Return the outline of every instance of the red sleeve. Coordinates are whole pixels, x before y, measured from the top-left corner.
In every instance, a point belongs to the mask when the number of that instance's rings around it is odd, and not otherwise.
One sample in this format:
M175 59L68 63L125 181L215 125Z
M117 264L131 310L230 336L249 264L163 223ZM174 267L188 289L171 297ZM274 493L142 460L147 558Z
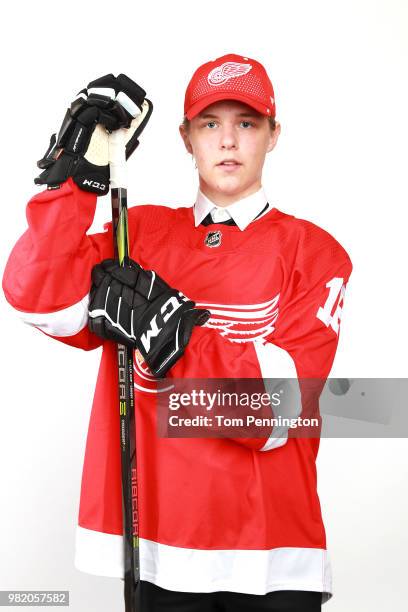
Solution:
M59 189L42 191L28 202L26 212L28 228L15 245L8 259L3 276L2 285L7 301L16 309L24 322L37 328L53 338L70 345L87 350L100 346L104 341L89 331L87 326L88 314L87 309L92 267L101 260L112 256L112 238L111 231L90 235L86 234L94 218L97 195L82 190L69 178Z
M303 221L304 229L299 240L299 255L292 271L288 288L281 301L276 328L266 340L282 348L291 355L299 378L314 377L326 379L332 367L339 339L341 318L346 288L352 269L352 263L347 253L339 243L327 232L310 223Z
M282 298L275 330L266 340L273 345L274 350L284 351L286 357L292 364L293 373L283 375L298 378L296 392L299 406L289 406L290 416L313 416L321 421L319 413L319 398L331 370L339 342L341 318L347 284L352 271L352 263L346 251L329 233L306 221L302 221L297 260L291 274L288 289ZM282 436L287 438L287 427Z
M202 379L221 378L225 379L232 378L259 378L261 374L254 347L251 343L237 343L226 339L216 330L206 327L195 326L184 354L167 373L168 378ZM241 437L229 439L252 449L258 449L264 445L268 438L248 438Z

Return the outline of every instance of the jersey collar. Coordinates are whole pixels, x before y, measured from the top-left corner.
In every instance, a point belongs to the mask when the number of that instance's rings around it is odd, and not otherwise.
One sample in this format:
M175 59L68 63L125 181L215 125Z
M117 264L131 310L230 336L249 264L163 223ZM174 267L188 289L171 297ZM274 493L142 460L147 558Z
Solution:
M267 203L266 195L262 186L258 191L225 207L219 207L203 194L199 188L194 208L194 217L195 227L197 227L214 207L226 210L242 232L263 209Z

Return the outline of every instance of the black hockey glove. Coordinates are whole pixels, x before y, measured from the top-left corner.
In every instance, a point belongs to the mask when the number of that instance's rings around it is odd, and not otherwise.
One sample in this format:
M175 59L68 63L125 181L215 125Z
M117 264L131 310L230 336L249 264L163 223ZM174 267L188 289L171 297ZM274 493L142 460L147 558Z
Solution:
M123 73L117 76L110 74L89 83L86 89L81 90L67 111L57 137L53 134L47 151L42 159L37 162L38 167L44 170L35 180L35 184L47 184L49 189L58 188L70 175L81 189L103 195L109 191L109 133L120 128L128 128L128 135L126 139L126 160L130 156L139 144L138 138L145 126L152 111L152 103L145 98L146 92Z
M195 308L195 303L185 296L182 292L172 288L152 270L145 270L135 261L129 259L129 265L121 267L117 260L107 259L93 267L89 309L89 327L91 331L101 337L138 349L155 377L159 378L164 377L166 373L183 354L191 336L194 325L203 325L210 317L210 311Z

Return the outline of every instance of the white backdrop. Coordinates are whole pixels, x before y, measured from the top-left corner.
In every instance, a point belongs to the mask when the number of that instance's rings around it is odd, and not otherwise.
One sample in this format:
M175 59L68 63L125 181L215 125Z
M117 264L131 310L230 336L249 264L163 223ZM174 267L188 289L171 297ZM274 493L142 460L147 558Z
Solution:
M355 267L346 294L339 349L331 375L349 377L407 377L406 275L408 98L407 94L408 6L404 0L302 0L171 2L136 3L95 1L60 3L44 0L40 3L8 3L0 41L2 61L1 131L2 175L1 272L14 242L25 229L25 203L35 192L36 161L44 154L51 132L56 131L73 96L89 81L108 72L125 72L145 88L156 108L139 148L130 161L129 203L193 204L197 186L196 172L178 134L186 84L197 65L230 51L259 59L266 66L275 88L278 118L283 128L277 148L268 156L263 181L270 201L279 209L313 221L333 234L349 253ZM2 342L1 347L0 478L0 589L69 589L73 612L122 610L122 583L118 580L82 574L73 568L73 551L84 446L100 351L87 353L64 346L21 324L1 295ZM401 610L406 606L407 528L407 440L322 440L318 461L320 494L334 574L334 598L324 606L333 612ZM98 231L111 212L108 198L100 198L93 228Z

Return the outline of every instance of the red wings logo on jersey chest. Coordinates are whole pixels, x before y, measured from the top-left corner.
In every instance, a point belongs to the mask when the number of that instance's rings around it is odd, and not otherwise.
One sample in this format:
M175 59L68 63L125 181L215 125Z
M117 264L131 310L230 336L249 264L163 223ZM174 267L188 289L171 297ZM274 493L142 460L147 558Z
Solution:
M274 325L278 316L279 311L278 306L279 294L267 301L255 304L243 305L208 303L210 302L196 302L196 306L210 310L211 316L204 326L219 330L220 334L232 342L252 342L264 338L272 333L275 329Z

